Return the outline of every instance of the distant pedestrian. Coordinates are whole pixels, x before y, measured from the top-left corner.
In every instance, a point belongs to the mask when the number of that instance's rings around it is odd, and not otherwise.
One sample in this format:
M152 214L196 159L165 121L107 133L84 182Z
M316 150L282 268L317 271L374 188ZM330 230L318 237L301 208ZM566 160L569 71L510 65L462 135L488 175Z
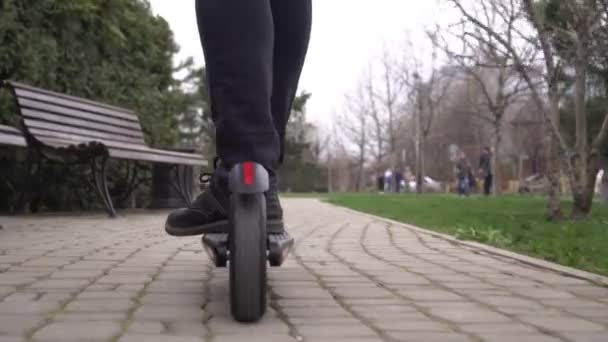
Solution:
M401 191L401 186L403 178L403 174L400 170L396 170L394 173L394 188L396 193L400 193Z
M484 196L490 196L493 184L492 161L491 160L493 151L489 147L485 146L480 158L479 165L479 172L481 176L484 181Z
M457 182L458 194L461 196L469 196L470 192L470 176L472 172L471 169L471 165L463 151L460 155L458 162L456 166L457 178Z
M384 191L384 177L383 175L379 175L378 177L377 175L377 181L376 179L377 185L377 191L381 193L382 192Z
M387 193L391 191L392 173L392 171L387 169L384 175L384 191Z

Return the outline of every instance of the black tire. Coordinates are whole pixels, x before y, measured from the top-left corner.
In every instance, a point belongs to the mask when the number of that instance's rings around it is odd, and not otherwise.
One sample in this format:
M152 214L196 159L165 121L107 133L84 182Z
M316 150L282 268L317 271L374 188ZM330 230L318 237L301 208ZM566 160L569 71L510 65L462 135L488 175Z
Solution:
M238 194L231 197L231 207L230 224L231 228L229 252L231 307L233 317L240 322L255 322L262 318L266 309L266 282L267 260L266 211L266 202L263 194Z

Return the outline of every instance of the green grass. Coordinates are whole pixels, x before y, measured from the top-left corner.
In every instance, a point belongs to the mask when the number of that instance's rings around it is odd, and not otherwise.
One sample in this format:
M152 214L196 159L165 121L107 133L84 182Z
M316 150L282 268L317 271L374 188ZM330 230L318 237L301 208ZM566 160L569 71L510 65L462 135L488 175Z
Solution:
M545 199L514 196L498 198L484 198L478 197L463 199L448 195L411 195L391 196L376 194L339 194L329 196L328 202L384 217L452 235L464 240L472 240L569 266L601 274L608 275L608 207L597 204L592 218L583 222L550 223L543 218ZM570 205L565 203L564 209Z

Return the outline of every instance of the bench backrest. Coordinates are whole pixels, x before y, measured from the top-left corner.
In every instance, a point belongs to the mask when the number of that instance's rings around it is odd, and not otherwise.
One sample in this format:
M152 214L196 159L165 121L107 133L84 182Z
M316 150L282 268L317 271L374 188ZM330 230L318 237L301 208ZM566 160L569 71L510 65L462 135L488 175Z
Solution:
M139 145L144 145L144 135L137 115L132 111L122 108L63 94L57 93L15 82L6 82L14 92L23 121L29 133L39 140L51 139L77 143L94 141L124 143Z

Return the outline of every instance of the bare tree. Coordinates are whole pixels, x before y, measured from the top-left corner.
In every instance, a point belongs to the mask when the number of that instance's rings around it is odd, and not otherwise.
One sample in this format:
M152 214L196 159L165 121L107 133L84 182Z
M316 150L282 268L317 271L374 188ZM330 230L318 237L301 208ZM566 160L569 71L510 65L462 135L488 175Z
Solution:
M606 38L607 5L605 0L599 1L586 0L578 1L554 1L540 4L530 0L511 0L507 2L498 0L480 0L475 3L482 7L483 13L495 13L503 21L497 26L490 26L482 21L478 15L466 7L461 0L448 0L458 8L466 20L492 37L513 59L515 68L530 87L532 95L552 133L548 162L549 166L547 175L550 183L550 190L547 217L551 219L559 219L563 216L559 193L560 154L566 157L561 160L565 166L571 183L574 201L573 217L587 216L591 209L596 176L600 166L600 149L608 137L608 114L604 120L597 135L588 144L587 122L585 105L587 80L592 54L596 49L605 54L608 50ZM574 82L576 129L576 143L574 147L570 146L560 130L560 117L559 104L564 84L562 80L570 64L574 70ZM544 82L548 97L548 105L538 88L534 87L533 79L530 74L531 66L527 64L522 56L522 46L541 49L545 72ZM516 44L506 39L500 29L510 22L514 24L508 25L519 39ZM551 16L558 16L558 20L553 22L547 11L546 4L553 6Z
M398 136L401 129L400 125L403 121L401 119L402 113L401 111L403 99L403 94L407 87L407 85L399 74L397 63L385 47L380 63L381 65L381 85L372 92L374 97L379 103L381 111L374 107L372 113L377 127L382 127L382 129L376 129L376 138L385 140L386 151L383 152L390 158L390 165L393 170L396 166L396 162L399 157L397 149L398 143ZM378 112L381 112L382 118L378 118ZM376 103L372 98L370 103Z
M373 69L370 64L366 75L360 86L357 102L365 103L367 107L366 113L369 117L368 123L369 125L369 136L366 147L371 155L374 159L374 163L377 175L383 174L381 168L383 159L387 153L386 148L386 121L378 107L375 86L373 76Z
M415 123L416 129L416 151L417 156L416 169L416 186L418 194L423 192L423 181L426 174L425 163L426 149L428 138L435 120L447 95L453 79L453 71L449 66L441 68L436 67L437 61L437 52L436 47L433 47L431 62L432 68L430 74L426 80L418 71L413 74L415 94L415 102L417 107Z
M520 100L522 95L528 90L526 83L513 67L513 58L501 48L492 35L485 31L478 29L470 30L468 22L461 22L456 25L452 25L441 34L430 35L434 43L446 53L451 63L457 65L464 74L471 82L466 82L470 97L473 101L473 107L468 113L477 117L493 128L492 146L494 151L492 164L494 179L494 194L500 194L501 184L500 164L501 160L501 143L503 139L503 128L508 108ZM496 27L499 22L496 14L485 11L478 17L489 27ZM513 45L513 31L508 27L512 27L516 18L510 16L504 37L508 44ZM533 62L537 49L530 49L520 56L529 64ZM448 43L449 38L458 41L459 49L454 49L452 45Z
M370 115L370 109L365 96L366 87L360 87L356 96L346 96L347 111L343 113L339 117L340 126L345 138L351 143L354 148L356 156L356 166L357 170L355 182L355 188L358 192L362 188L364 181L364 169L367 155L366 152L369 144L368 123L368 118Z

